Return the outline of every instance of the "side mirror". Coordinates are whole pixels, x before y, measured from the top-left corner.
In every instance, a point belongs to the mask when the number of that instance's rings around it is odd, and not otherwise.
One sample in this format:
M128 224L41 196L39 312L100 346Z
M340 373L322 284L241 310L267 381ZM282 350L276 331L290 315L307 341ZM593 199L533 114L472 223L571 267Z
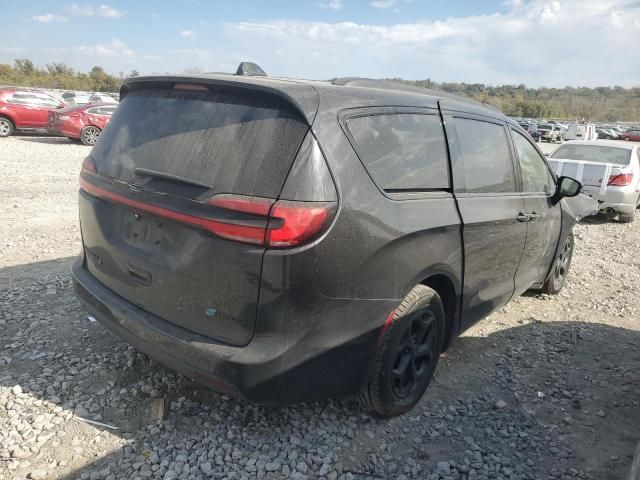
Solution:
M556 191L552 197L552 201L554 205L558 203L562 198L569 197L574 197L578 195L582 190L582 184L576 180L570 177L563 176L558 178L556 189Z

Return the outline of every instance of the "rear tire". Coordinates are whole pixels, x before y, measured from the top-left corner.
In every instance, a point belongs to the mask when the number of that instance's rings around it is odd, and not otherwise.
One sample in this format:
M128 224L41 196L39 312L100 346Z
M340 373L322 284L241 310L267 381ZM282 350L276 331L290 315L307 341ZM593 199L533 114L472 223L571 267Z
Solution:
M574 246L574 237L572 232L567 237L557 253L552 266L552 269L540 292L550 295L554 295L560 292L564 285L570 268Z
M92 126L87 126L82 129L80 139L83 144L89 146L93 146L97 141L102 131L98 127Z
M423 395L435 372L439 356L444 345L445 327L445 313L441 298L434 290L423 285L417 285L403 300L394 312L390 323L384 331L373 363L369 383L360 395L360 401L363 407L383 417L389 417L402 414L413 408Z
M6 137L11 136L14 132L15 129L12 121L5 117L1 117L0 115L0 137Z

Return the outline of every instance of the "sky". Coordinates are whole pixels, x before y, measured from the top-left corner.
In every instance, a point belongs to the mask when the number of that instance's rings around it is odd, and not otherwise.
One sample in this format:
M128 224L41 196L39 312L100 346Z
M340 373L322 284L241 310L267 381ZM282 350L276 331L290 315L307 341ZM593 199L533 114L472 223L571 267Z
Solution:
M61 61L82 72L98 64L111 73L138 71L143 74L191 71L213 71L234 72L240 61L256 61L269 75L319 79L347 76L381 78L430 79L436 81L559 87L570 86L640 86L640 0L253 0L217 1L195 0L116 1L68 3L64 0L0 0L3 22L0 31L0 63L13 63L14 58L31 58L38 66Z

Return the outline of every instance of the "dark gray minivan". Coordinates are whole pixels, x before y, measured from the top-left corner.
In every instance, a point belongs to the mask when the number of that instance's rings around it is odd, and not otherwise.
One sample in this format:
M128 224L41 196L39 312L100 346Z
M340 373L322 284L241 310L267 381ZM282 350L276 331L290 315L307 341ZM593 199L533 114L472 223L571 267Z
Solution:
M455 336L519 294L533 288L552 294L562 289L571 261L575 215L564 198L578 195L581 184L567 177L556 179L539 150L522 128L501 114L465 99L390 82L348 78L327 82L290 80L263 76L214 74L130 78L122 88L120 105L81 169L79 203L83 251L73 268L76 293L86 309L104 325L147 354L217 390L263 404L278 404L357 394L365 406L383 416L397 415L412 408L423 394L435 370L438 357Z

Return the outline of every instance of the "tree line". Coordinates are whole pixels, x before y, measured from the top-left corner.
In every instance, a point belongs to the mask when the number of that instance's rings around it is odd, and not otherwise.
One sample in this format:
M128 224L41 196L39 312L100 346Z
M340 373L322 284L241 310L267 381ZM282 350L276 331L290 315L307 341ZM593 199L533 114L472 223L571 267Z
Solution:
M499 109L507 115L515 117L570 119L585 119L595 121L640 121L640 87L630 88L623 88L619 86L590 88L582 87L547 88L528 88L524 85L490 86L478 83L439 83L429 79L413 81L396 78L392 80L415 86L439 90L471 98ZM46 64L45 68L40 68L27 58L15 59L13 65L0 64L0 85L28 86L33 87L106 92L117 92L125 78L139 75L135 69L126 75L122 71L117 75L108 74L101 66L94 66L88 73L78 72L63 63L54 63Z
M524 84L516 85L491 86L477 83L440 83L429 80L410 81L394 79L406 84L433 89L464 96L495 107L511 117L546 118L577 120L585 119L595 121L640 121L640 87L624 88L619 86L590 88L582 87L547 88L527 88Z
M19 58L14 61L13 65L5 64L0 64L0 85L5 85L86 91L109 92L118 92L125 78L138 75L138 72L134 70L128 74L121 72L117 76L107 73L101 66L95 66L87 73L76 71L64 63L47 63L44 69L37 66L28 58Z

